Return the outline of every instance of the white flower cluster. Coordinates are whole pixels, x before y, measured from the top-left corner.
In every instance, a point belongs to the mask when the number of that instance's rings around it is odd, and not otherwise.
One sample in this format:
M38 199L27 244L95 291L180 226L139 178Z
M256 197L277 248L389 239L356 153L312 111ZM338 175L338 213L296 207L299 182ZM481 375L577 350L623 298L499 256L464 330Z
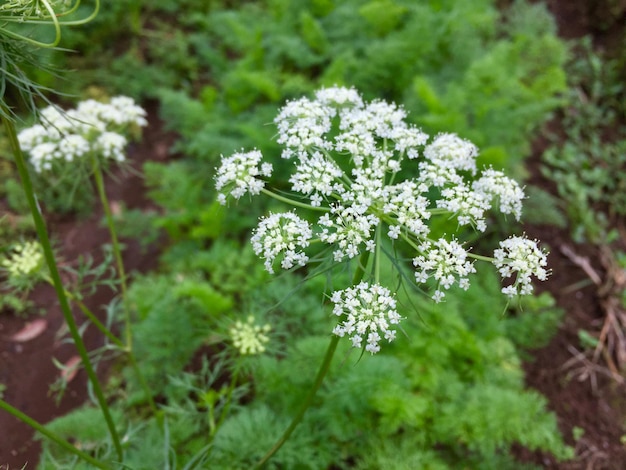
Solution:
M251 239L254 252L265 259L265 266L268 272L273 273L273 265L276 258L282 255L281 265L282 269L289 269L295 266L305 266L309 257L302 251L297 251L307 247L312 236L312 231L309 224L292 212L271 214L261 220Z
M21 131L18 136L21 148L30 155L30 161L36 171L40 173L50 170L56 162L73 162L91 154L120 162L125 160L124 150L127 144L126 135L130 128L147 126L146 112L130 98L122 96L111 98L110 103L102 103L91 99L79 103L76 109L65 111L53 106L49 106L41 111L41 123Z
M258 178L261 176L270 177L272 172L272 165L268 163L263 163L259 166L263 157L260 151L254 149L253 151L236 153L229 157L222 157L221 167L217 170L216 181L216 189L220 192L218 196L218 201L222 204L226 204L227 196L232 196L236 199L241 198L247 191L252 195L258 195L265 185L264 181Z
M269 342L269 338L267 334L271 329L270 325L266 324L262 326L255 324L254 317L249 315L246 322L237 321L234 326L230 328L229 332L234 345L238 350L241 355L254 355L263 353L267 349L265 345Z
M290 199L265 189L266 179L271 177L272 166L264 162L260 151L242 152L223 159L215 174L219 200L223 205L231 198L238 199L247 192L254 196L262 191L283 201L290 200L297 206L310 208L312 214L320 214L316 221L309 224L292 213L274 214L261 219L252 239L255 252L264 259L266 269L272 273L277 259L285 270L306 264L309 260L304 251L310 243L320 242L331 246L335 263L352 259L365 252L375 252L381 236L386 236L392 242L403 240L415 249L415 281L421 284L434 280L436 287L433 299L442 301L445 291L455 285L468 289L469 275L475 271L471 259L478 257L451 235L432 237L429 221L436 215L454 219L459 226L468 225L480 231L487 230L487 211L496 210L519 219L524 195L521 187L502 173L490 168L481 171L477 165L478 149L474 144L451 133L440 134L431 139L418 128L406 122L404 108L380 100L366 101L352 88L332 87L319 90L313 99L303 98L288 102L274 119L278 129L278 142L285 147L281 157L292 160L294 169L288 180L295 195ZM351 313L356 319L364 304L358 303ZM335 332L348 334L348 324L344 324ZM373 350L377 342L373 336L368 349ZM370 288L359 287L359 294Z
M432 297L436 302L440 302L445 295L441 288L448 289L453 286L456 281L462 289L469 289L469 280L468 275L475 272L475 269L472 262L467 261L467 253L463 247L456 241L448 241L442 238L433 243L428 241L423 242L419 247L419 251L424 254L418 256L413 259L413 264L418 269L415 273L415 278L418 283L425 283L431 275L436 281L439 286Z
M0 262L0 266L6 269L10 279L18 280L20 279L38 277L44 265L44 261L43 252L40 244L35 241L27 241L14 247L11 254Z
M401 318L396 309L396 302L388 289L377 284L371 285L365 282L361 282L356 286L332 293L331 300L334 304L333 313L339 317L346 315L346 318L334 328L333 333L341 337L348 335L354 348L361 348L365 338L365 350L373 354L380 350L379 342L384 337L389 343L395 339L396 331L390 326L398 324Z
M494 251L494 264L498 269L504 279L515 276L514 282L510 285L503 288L502 292L510 297L518 295L527 295L532 293L533 289L531 282L531 276L535 276L538 280L546 280L548 276L546 253L539 249L536 240L532 240L522 237L515 236L500 242L500 248Z

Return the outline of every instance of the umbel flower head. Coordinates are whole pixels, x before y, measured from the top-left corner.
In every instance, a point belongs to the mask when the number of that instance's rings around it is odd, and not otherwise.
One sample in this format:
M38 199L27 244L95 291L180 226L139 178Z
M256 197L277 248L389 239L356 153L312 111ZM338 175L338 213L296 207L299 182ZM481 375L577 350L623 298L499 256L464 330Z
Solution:
M341 337L345 335L349 336L355 348L361 348L365 339L365 350L373 354L380 350L379 341L383 338L390 342L395 338L396 332L391 326L398 324L401 318L396 309L396 302L389 290L377 284L370 285L364 281L355 286L341 291L336 291L331 295L331 300L334 304L333 313L339 317L345 316L345 319L334 328L333 333Z
M537 242L526 238L515 236L500 242L500 248L494 251L494 264L498 269L503 278L514 277L514 282L510 285L503 288L502 292L510 297L531 294L533 290L531 278L533 276L540 280L545 280L548 276L548 271L546 270L547 260L546 253L541 250L537 247Z
M69 165L91 164L90 160L83 162L87 157L96 157L103 163L109 160L120 162L125 160L124 151L128 142L127 136L136 129L146 125L146 112L130 98L122 96L112 98L108 104L89 99L80 103L75 109L63 111L53 105L41 110L41 123L20 131L18 138L22 150L29 154L31 163L36 172L45 173L53 170L66 171Z
M287 198L282 181L280 195L268 187L272 167L264 161L260 151L239 152L230 157L223 157L221 166L215 170L219 203L227 204L247 193L252 196L262 193L307 212L274 213L261 218L252 238L254 250L264 261L267 270L272 273L277 266L288 269L326 260L319 256L309 257L306 252L312 244L328 245L332 263L344 263L369 252L375 257L394 251L376 248L401 242L413 251L414 279L417 284L428 289L436 302L442 301L451 286L469 288L475 261L489 259L476 254L457 234L459 228L465 226L481 232L487 229L489 211L495 211L520 220L524 192L516 182L493 168L480 169L476 161L480 151L473 143L453 133L443 133L430 138L419 128L406 122L407 113L402 107L382 100L365 101L354 88L332 87L319 90L313 99L302 98L286 103L274 120L278 130L277 142L285 147L281 154L293 170L287 181L293 194ZM388 326L398 321L392 294L380 285L378 275L372 270L373 284L361 284L332 294L336 314L348 317L335 328L335 334L350 336L354 345L376 353L380 336L392 341L393 336ZM506 294L531 292L531 276L545 280L545 258L534 240L503 243L493 261L504 277L516 275L513 286L504 289ZM435 216L456 222L446 234L433 236L430 227Z

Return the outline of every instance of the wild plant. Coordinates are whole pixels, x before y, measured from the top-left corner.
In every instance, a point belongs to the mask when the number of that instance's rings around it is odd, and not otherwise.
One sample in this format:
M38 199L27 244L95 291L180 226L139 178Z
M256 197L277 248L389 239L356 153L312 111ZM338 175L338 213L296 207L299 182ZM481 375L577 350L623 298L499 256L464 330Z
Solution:
M267 186L274 169L258 150L241 151L222 159L215 176L218 201L223 204L262 194L292 207L291 211L270 213L260 219L250 238L254 251L262 259L268 272L306 268L309 277L347 270L353 274L351 284L326 294L337 322L331 331L333 335L312 387L284 434L257 464L262 467L291 435L309 407L329 368L340 338L348 337L353 348L372 354L379 353L382 344L394 341L403 318L398 312L396 293L400 287L427 291L436 303L442 302L452 286L467 290L477 261L493 263L507 284L501 291L510 298L533 293L532 277L545 281L548 275L546 253L537 246L537 241L515 235L502 241L491 257L478 254L461 237L466 236L465 227L484 232L488 222L487 213L493 209L516 219L520 217L524 192L516 182L493 168L477 169L478 147L454 134L440 134L431 139L418 127L405 123L406 113L400 106L380 100L365 101L354 88L332 87L319 90L313 99L303 98L288 102L274 119L278 129L277 141L284 147L281 157L293 168L287 184L277 181L275 190ZM394 279L381 274L382 257L387 257L397 269ZM430 228L437 217L449 220L447 233L438 233ZM408 275L403 266L409 260L415 269Z

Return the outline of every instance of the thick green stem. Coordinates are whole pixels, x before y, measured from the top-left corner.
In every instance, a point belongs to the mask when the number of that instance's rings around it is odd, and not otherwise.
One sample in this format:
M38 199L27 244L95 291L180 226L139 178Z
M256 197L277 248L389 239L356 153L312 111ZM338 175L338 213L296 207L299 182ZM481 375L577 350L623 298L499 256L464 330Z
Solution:
M92 384L93 390L106 422L120 461L122 460L123 454L120 440L99 382L89 359L88 353L80 335L78 328L72 314L59 273L51 245L49 240L45 222L39 208L23 154L20 147L14 123L8 118L8 110L2 109L0 113L12 148L17 169L21 179L25 195L29 205L39 239L42 247L49 271L60 305L64 317L70 333L89 379Z
M275 444L255 466L256 469L261 469L289 438L302 419L305 413L311 405L316 394L329 370L333 358L340 338L339 336L333 335L327 350L323 361L319 369L314 382L297 413L293 418L291 423L280 438ZM353 285L358 284L363 278L369 257L369 251L364 251L361 255L353 277Z
M0 408L6 411L13 416L23 422L68 451L94 466L94 467L106 470L111 470L111 467L97 460L85 453L43 426L35 420L8 404L4 400L0 399Z
M107 224L111 239L113 251L119 276L122 294L122 302L124 314L126 341L127 350L132 351L132 338L130 326L130 316L127 301L127 288L126 275L120 246L116 231L113 217L109 202L106 194L102 172L100 165L95 155L93 158L93 172L98 194L104 211Z

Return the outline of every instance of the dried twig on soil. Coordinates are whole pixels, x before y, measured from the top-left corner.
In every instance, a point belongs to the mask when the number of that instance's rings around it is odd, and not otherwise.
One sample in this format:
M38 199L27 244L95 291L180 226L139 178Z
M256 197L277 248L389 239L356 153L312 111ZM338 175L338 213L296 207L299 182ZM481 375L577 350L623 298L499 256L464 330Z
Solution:
M566 363L571 367L570 361L583 362L585 371L592 364L597 364L601 357L604 359L611 377L620 383L624 383L624 379L621 373L626 366L626 312L622 300L623 293L626 289L626 272L618 263L612 250L607 246L600 246L599 259L604 269L603 277L592 266L589 258L576 254L570 246L564 245L560 249L564 255L583 270L597 287L597 293L600 305L604 314L603 323L597 338L597 344L590 359L575 350L574 357ZM584 376L592 379L592 386L595 390L595 376L583 371L579 371L578 376Z

